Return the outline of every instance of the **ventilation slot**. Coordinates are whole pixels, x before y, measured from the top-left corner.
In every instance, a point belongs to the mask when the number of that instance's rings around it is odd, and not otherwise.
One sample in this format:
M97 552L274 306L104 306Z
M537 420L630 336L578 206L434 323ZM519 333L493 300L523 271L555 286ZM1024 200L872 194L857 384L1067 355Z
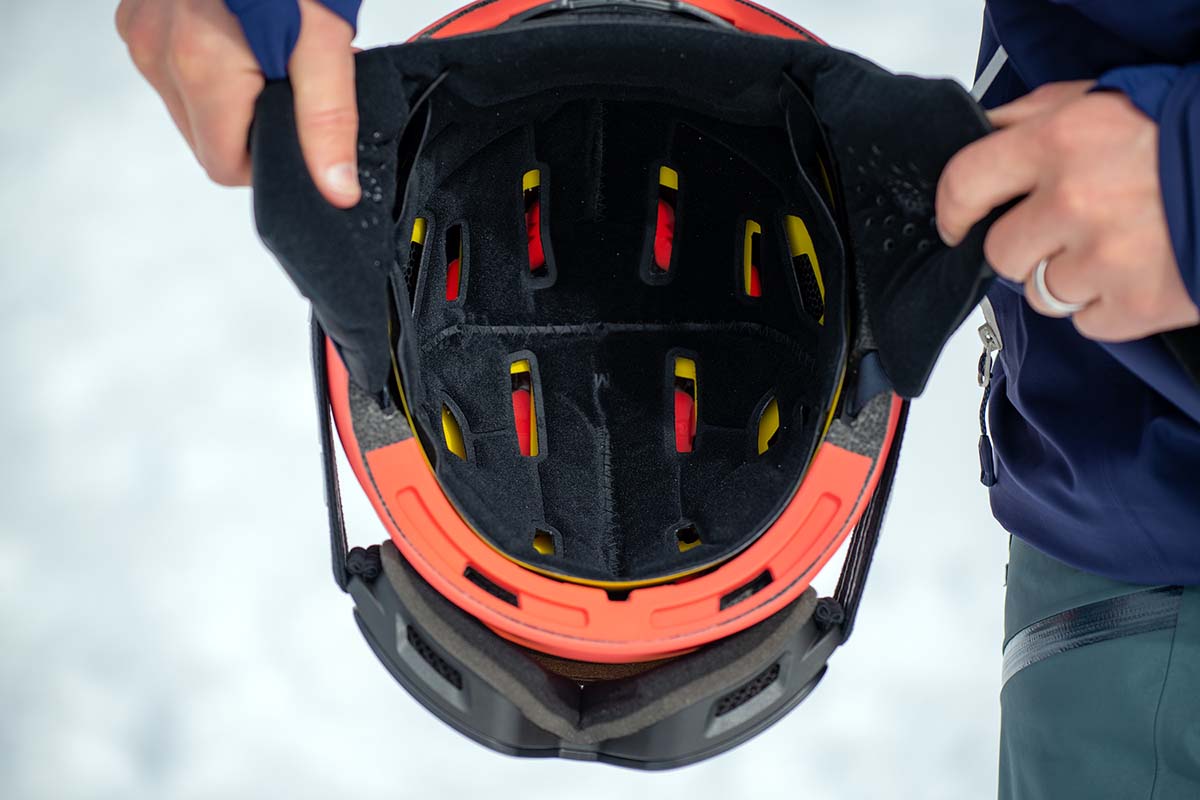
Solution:
M772 581L772 576L769 570L765 570L755 578L738 588L721 597L719 606L720 610L724 610L745 600L768 586Z
M466 460L466 447L460 424L454 413L447 405L443 404L441 416L443 436L447 450L459 458Z
M777 662L760 674L732 692L720 698L716 704L714 716L719 717L729 713L748 702L761 693L778 679L780 671L779 663Z
M663 165L659 171L659 179L652 273L660 274L670 272L673 256L673 248L676 224L679 177L676 171Z
M804 221L797 216L789 215L785 217L786 231L794 270L798 280L802 302L805 312L814 320L823 325L825 320L825 289L821 272L814 245Z
M757 451L760 455L766 452L774 442L780 426L780 416L777 398L772 397L763 408L758 421Z
M548 273L541 228L542 209L540 195L541 173L536 169L525 173L522 180L522 187L526 228L529 266L531 274L535 277L543 277Z
M499 585L469 565L464 571L464 577L491 595L513 606L519 607L517 596L512 592Z
M413 225L410 242L409 255L405 275L409 301L415 315L417 306L415 296L422 259L427 229L427 221L423 218L416 218Z
M555 555L556 549L553 534L545 530L537 529L534 534L532 542L534 550L541 555Z
M675 444L677 453L692 453L696 433L698 418L698 397L696 365L693 359L677 356L674 361L673 383Z
M744 294L749 297L762 297L760 268L762 229L761 225L753 220L746 220L745 225L743 247L742 285Z
M536 405L530 363L528 359L519 359L510 364L511 394L515 428L521 455L534 458L539 454L538 423L536 413Z
M681 553L686 552L698 546L702 543L697 529L693 523L679 528L675 532L678 549Z
M454 302L458 300L460 294L462 271L462 230L460 225L455 225L447 230L446 239L445 255L447 264L445 297L448 302Z
M451 665L440 655L419 635L414 627L410 625L406 627L406 637L409 644L420 657L441 677L458 690L462 690L463 684L461 673Z

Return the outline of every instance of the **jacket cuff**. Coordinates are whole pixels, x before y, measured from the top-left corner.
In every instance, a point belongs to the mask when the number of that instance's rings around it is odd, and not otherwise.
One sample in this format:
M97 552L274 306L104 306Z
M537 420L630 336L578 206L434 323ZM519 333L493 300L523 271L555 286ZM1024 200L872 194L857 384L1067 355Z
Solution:
M301 25L299 6L297 0L225 0L226 6L238 19L248 43L267 79L279 79L286 76L288 61L297 41ZM318 0L325 6L347 22L354 31L361 0Z
M1126 94L1134 105L1157 122L1159 129L1159 171L1162 195L1172 244L1183 281L1193 301L1200 306L1200 63L1183 66L1155 65L1118 68L1102 75L1096 88L1119 90Z

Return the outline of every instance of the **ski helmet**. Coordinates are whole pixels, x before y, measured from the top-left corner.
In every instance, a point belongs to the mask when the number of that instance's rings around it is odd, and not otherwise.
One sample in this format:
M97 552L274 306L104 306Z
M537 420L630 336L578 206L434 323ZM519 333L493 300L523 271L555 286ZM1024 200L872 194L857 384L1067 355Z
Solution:
M354 597L356 622L381 661L422 706L488 748L523 756L562 756L650 769L677 766L715 755L755 735L797 705L822 678L830 655L850 634L894 475L909 397L919 393L941 344L981 294L987 278L978 230L954 251L941 246L932 227L932 186L950 154L987 129L978 108L955 83L898 77L820 42L805 29L746 0L485 0L448 15L409 42L358 56L361 203L347 212L327 206L313 188L298 148L286 82L263 92L252 138L256 213L261 235L314 307L313 350L335 579ZM339 445L389 535L382 546L347 548L334 454ZM836 592L819 599L811 580L850 538Z

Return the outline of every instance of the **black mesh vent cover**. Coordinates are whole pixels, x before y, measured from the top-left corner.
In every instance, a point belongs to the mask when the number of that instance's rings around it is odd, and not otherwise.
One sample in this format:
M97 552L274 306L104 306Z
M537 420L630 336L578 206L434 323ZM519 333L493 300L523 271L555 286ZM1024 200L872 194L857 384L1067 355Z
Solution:
M463 681L461 673L436 652L419 634L413 626L409 625L406 629L406 638L409 643L423 660L439 675L458 690L463 689Z
M720 717L747 703L776 681L780 672L780 666L777 662L751 680L732 692L720 698L716 704L715 717Z

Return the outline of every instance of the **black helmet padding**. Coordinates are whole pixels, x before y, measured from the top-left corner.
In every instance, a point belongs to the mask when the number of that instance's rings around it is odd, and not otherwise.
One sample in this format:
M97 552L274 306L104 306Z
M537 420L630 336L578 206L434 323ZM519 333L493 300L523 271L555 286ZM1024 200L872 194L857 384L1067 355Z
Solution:
M851 55L814 44L740 34L688 23L549 22L441 41L424 41L359 55L360 163L365 199L351 211L335 211L316 194L298 154L286 84L264 91L254 132L256 211L263 237L313 305L357 385L383 397L395 347L409 407L446 492L483 537L521 561L572 577L612 581L649 580L716 563L755 540L791 497L819 440L847 360L873 347L892 386L907 397L919 392L945 339L980 296L985 278L979 230L953 251L940 246L932 224L932 194L940 169L957 148L987 130L978 108L954 83L893 76ZM819 322L806 306L782 228L785 214L804 219L822 269L826 299ZM672 360L680 355L695 361L699 398L694 452L677 453L672 436ZM679 174L673 265L668 274L649 272L659 165ZM530 362L542 446L536 458L520 454L513 428L509 366L517 358ZM542 222L549 267L540 276L530 273L520 178L532 168L541 171ZM761 222L762 297L748 298L739 289L744 221ZM772 396L781 410L780 431L765 454L755 448L758 417ZM464 437L462 458L440 445L444 413L452 414ZM461 244L458 299L448 301L450 230ZM429 226L419 260L410 264L411 232L418 217ZM677 532L690 526L704 545L682 551ZM555 538L552 556L533 549L535 530Z

